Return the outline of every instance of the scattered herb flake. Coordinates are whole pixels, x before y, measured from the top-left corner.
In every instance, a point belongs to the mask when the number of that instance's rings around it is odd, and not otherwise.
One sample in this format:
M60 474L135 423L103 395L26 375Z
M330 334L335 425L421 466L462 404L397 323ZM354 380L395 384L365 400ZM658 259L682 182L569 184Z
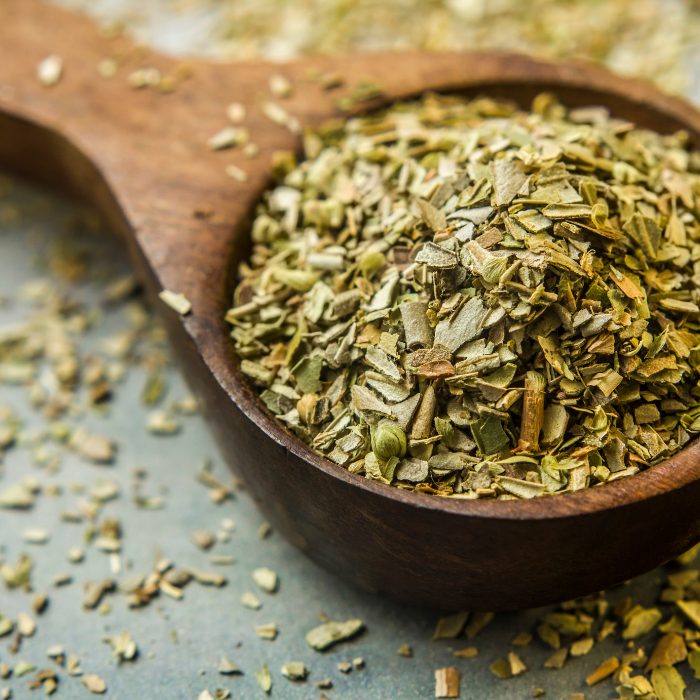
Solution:
M187 315L191 309L191 302L181 293L176 293L166 289L158 293L161 300L181 315Z
M355 619L344 622L337 622L331 621L323 624L315 628L306 634L306 640L309 645L318 651L322 651L337 643L348 639L359 633L364 627L364 623L358 619Z
M454 667L448 667L439 669L435 671L435 698L459 698L460 674Z
M269 694L271 692L272 684L272 678L269 672L267 665L263 664L260 670L255 669L255 675L261 688L262 688L264 692Z

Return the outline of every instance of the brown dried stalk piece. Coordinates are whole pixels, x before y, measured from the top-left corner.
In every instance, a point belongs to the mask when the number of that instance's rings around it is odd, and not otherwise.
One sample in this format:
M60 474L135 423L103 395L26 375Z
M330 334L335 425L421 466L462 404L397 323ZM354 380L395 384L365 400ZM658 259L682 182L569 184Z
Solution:
M539 435L543 425L544 409L544 390L546 383L545 379L539 374L535 372L528 372L525 379L525 391L523 397L523 407L521 429L518 447L522 451L535 452L539 451Z
M588 686L592 686L600 682L614 673L619 668L620 664L619 660L615 657L611 657L611 658L602 663L601 665L586 677L586 682Z
M447 667L435 671L435 677L436 681L435 690L435 698L455 698L459 697L460 674L454 667Z

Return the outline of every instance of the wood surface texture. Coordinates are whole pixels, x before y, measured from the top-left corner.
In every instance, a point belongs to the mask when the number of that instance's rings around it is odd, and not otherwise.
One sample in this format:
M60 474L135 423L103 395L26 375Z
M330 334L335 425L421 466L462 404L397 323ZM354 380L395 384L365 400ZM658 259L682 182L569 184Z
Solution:
M685 128L696 138L700 131L700 114L683 102L664 95L646 83L620 78L590 64L554 65L515 55L403 53L308 59L280 66L257 63L228 65L191 62L193 75L170 94L128 87L125 76L137 67L155 67L170 75L180 61L131 49L126 39L104 39L89 20L34 0L2 0L0 7L0 166L65 190L95 204L122 238L151 297L163 313L182 367L203 405L221 449L273 526L316 562L355 584L410 602L447 609L497 610L536 606L594 592L653 568L700 540L700 446L693 444L672 459L630 479L584 492L526 501L459 501L406 492L374 483L318 457L274 420L243 381L222 316L230 302L235 267L249 254L249 226L256 201L269 182L271 154L277 149L299 149L299 139L261 114L261 100L269 99L268 78L273 73L284 73L296 87L293 98L276 101L307 126L338 115L333 101L348 89L328 93L304 78L309 68L342 73L350 87L365 78L381 84L385 95L368 107L430 90L509 96L525 106L541 90L553 90L566 105L606 104L614 114L663 132ZM227 124L224 108L233 100L246 104L251 140L260 145L259 158L247 161L238 150L210 152L205 140ZM65 74L58 84L47 89L35 77L37 63L51 52L62 56ZM192 313L182 319L154 298L162 287L184 293L192 303ZM130 58L113 80L98 76L97 62L117 52ZM249 172L248 182L238 183L223 172L230 162ZM209 218L196 218L195 210L214 212Z

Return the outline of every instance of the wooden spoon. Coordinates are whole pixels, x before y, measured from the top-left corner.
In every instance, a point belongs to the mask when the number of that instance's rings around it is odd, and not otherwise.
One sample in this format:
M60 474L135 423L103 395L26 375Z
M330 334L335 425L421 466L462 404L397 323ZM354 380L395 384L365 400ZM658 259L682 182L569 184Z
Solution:
M306 59L282 66L255 63L220 65L192 62L192 76L167 95L152 87L134 90L125 78L137 66L158 68L163 75L176 75L177 61L133 49L125 39L105 40L88 20L34 0L4 0L0 6L0 166L70 191L96 205L124 240L138 272L157 306L161 307L182 367L203 404L221 449L271 523L296 546L322 566L356 584L410 602L450 609L494 610L536 606L588 594L651 569L700 541L700 447L696 442L671 459L632 478L583 492L525 501L459 501L407 492L377 484L318 457L277 423L246 384L240 372L223 316L230 303L236 267L250 253L249 228L257 199L269 182L273 151L299 148L299 138L262 115L261 102L269 99L268 77L281 72L294 83L294 97L277 101L304 125L314 125L339 114L333 100L366 78L382 86L385 95L366 107L431 90L506 96L526 105L542 90L553 90L565 105L605 104L614 114L665 133L686 128L695 139L700 132L700 113L642 82L620 78L588 64L555 65L513 55L399 53ZM251 140L260 146L260 157L248 161L237 151L211 152L205 141L227 124L225 109L232 100L245 104ZM62 56L65 74L57 85L45 88L35 76L37 66L49 53ZM154 298L162 288L184 293L192 303L192 313L181 318ZM309 69L342 74L349 89L328 93L306 79ZM97 61L117 53L127 61L113 80L97 74ZM230 163L248 172L248 182L239 183L224 173Z

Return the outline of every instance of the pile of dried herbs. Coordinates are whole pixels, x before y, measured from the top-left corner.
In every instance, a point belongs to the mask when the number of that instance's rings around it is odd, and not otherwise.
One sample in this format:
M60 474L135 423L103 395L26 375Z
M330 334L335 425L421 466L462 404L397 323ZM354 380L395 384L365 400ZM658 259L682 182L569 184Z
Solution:
M698 268L700 237L695 195L700 192L700 155L690 150L686 133L663 136L610 116L602 106L566 110L549 94L537 96L529 113L493 100L431 95L304 135L305 160L297 165L291 153L276 158L277 186L265 194L252 229L254 247L227 315L243 372L255 382L268 409L315 451L351 471L400 488L460 498L524 498L583 489L630 476L677 453L700 429Z

